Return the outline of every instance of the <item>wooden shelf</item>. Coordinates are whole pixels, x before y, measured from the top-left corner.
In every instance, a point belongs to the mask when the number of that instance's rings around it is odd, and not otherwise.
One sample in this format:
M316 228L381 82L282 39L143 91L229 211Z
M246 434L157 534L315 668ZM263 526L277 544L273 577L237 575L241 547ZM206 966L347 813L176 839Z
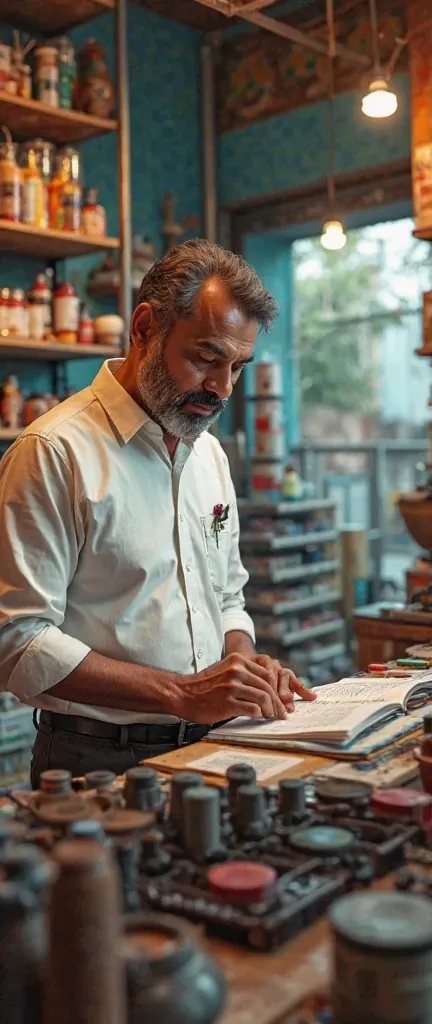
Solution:
M86 358L117 358L121 356L121 348L103 345L65 344L58 342L47 342L36 340L16 338L4 338L0 337L0 358L21 359L29 359L47 361L59 361Z
M0 427L0 443L5 442L11 442L17 439L21 432L22 428L16 430L11 428L5 427Z
M107 250L116 250L120 248L119 239L106 237L96 240L79 233L75 233L64 231L47 230L43 231L27 225L4 221L0 220L0 253L6 254L25 255L33 258L54 259L61 259L90 254L95 252Z
M327 603L333 603L342 600L342 594L340 591L324 590L320 593L311 595L301 599L291 601L280 601L270 605L264 604L252 599L246 599L246 605L247 611L253 614L257 614L272 616L279 616L291 614L317 607Z
M276 503L261 503L245 502L239 501L238 506L239 514L241 518L251 517L268 518L306 514L323 510L336 509L336 502L331 499L308 499L304 500L283 501Z
M68 144L78 142L117 130L117 121L112 119L106 119L76 111L50 107L35 100L11 96L4 92L0 91L0 122L12 126L14 137L21 139L41 137L55 143ZM40 0L41 5L44 9L44 3Z
M340 569L341 563L339 559L334 559L313 563L305 563L298 566L270 570L263 573L258 573L250 570L249 574L251 582L266 584L276 584L295 581L330 573L335 572Z
M257 634L257 640L279 645L285 647L290 647L323 636L341 629L344 624L343 620L339 618L335 619L291 632L288 632L279 638L269 636L268 634Z
M95 17L113 10L115 6L115 0L68 0L23 0L0 0L0 20L9 22L16 27L31 30L37 30L50 36L64 33L73 27L85 23Z
M252 532L248 533L243 533L240 538L240 544L245 550L266 548L269 551L276 552L335 541L338 536L337 530L325 529L327 530L315 531L295 534L281 535L280 536L267 533Z

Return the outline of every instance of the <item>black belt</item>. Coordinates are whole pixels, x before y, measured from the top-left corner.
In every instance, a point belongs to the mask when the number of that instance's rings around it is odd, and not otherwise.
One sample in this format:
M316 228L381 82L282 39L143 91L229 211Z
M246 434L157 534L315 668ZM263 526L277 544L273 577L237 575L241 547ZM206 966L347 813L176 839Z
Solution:
M113 740L123 746L134 743L148 745L173 745L177 747L197 742L207 735L211 727L189 723L183 721L172 725L166 724L140 724L118 725L81 716L65 715L42 710L40 714L40 724L47 726L53 730L61 730L71 732L75 734ZM36 711L33 718L37 726Z

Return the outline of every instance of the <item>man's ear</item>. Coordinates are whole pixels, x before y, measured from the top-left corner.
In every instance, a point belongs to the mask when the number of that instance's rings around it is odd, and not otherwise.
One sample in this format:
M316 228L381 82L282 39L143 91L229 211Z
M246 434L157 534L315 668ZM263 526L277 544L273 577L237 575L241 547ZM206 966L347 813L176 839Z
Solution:
M149 303L143 302L137 306L132 315L130 333L132 342L137 349L145 349L152 336L156 333L156 323L153 309Z

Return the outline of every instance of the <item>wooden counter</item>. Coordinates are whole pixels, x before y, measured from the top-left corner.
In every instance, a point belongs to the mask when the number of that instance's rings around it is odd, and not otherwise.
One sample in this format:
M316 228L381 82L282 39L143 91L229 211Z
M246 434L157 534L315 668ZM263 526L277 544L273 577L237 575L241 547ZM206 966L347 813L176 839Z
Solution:
M392 620L382 617L380 613L381 604L370 605L356 610L353 616L353 630L358 643L357 663L359 669L365 671L370 663L383 663L400 658L405 656L406 648L413 644L419 643L426 644L432 642L432 625L418 624Z

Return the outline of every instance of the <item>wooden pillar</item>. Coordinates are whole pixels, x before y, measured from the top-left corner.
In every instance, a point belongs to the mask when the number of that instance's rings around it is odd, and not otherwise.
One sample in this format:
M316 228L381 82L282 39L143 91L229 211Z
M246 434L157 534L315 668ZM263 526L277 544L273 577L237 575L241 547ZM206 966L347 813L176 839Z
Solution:
M412 169L415 227L421 237L432 240L432 14L432 8L430 0L410 0L406 5L409 33L413 33L409 46L410 56L412 143Z

